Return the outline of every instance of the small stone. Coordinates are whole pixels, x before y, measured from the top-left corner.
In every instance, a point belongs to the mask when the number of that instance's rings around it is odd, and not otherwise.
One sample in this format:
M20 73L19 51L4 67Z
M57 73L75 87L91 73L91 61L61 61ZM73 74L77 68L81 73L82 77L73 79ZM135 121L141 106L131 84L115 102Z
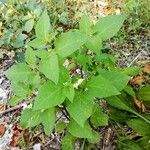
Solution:
M33 150L41 150L41 145L42 144L38 143L33 146Z
M1 104L5 103L6 99L7 99L7 95L5 91L1 88L0 89L0 102Z

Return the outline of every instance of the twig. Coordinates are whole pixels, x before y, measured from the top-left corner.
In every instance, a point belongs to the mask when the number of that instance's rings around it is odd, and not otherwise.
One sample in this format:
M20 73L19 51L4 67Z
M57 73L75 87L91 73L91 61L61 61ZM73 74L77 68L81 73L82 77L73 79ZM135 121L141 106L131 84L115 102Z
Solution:
M82 80L84 78L83 71L83 67L81 67L80 69L81 75Z
M141 56L142 52L140 52L133 60L128 66L129 67Z
M22 103L24 104L20 104L16 106L12 107L0 112L0 116L1 116L10 112L14 111L18 109L21 109L25 104L29 104L27 103Z
M67 111L66 107L62 106L64 107L58 107L60 108L62 113L66 118L68 120L70 120L68 111Z
M110 127L108 127L108 128L104 135L103 141L102 145L103 143L102 150L106 150L104 149L109 148L110 142L111 144L110 139L112 135L112 131Z
M44 148L48 146L50 143L51 145L51 142L55 139L53 139L49 140L45 145L42 145L42 148Z
M56 123L61 119L64 114L60 114L62 115L56 119L55 123Z
M51 144L51 142L55 139L53 139L49 140L44 146L42 143L41 148L44 148L50 144ZM22 149L23 150L28 150L33 149L34 144L33 146L33 144L27 147Z
M70 119L67 114L67 112L64 108L64 111L62 108L62 111L63 115L68 119L66 120L70 120Z

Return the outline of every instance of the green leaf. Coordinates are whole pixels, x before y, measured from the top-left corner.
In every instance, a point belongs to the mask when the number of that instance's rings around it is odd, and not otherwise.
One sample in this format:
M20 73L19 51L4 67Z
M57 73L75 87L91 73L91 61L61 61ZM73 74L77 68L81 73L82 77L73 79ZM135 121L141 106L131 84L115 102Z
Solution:
M46 59L42 59L39 65L39 71L44 74L47 78L51 80L56 84L58 83L59 77L59 71L58 56L54 53L50 53L49 57Z
M133 115L130 113L129 112L120 110L113 107L110 107L109 110L110 118L115 121L117 122L124 123L124 122L129 120L130 119L135 116L133 113Z
M99 109L94 112L94 114L92 114L92 116L90 118L91 123L96 127L103 126L107 126L108 124L108 114L107 116L104 112L103 114L102 110L100 106Z
M121 73L122 72L124 74L131 76L135 76L139 74L140 70L140 68L138 67L129 67L122 69Z
M124 74L114 71L106 71L101 69L100 71L99 69L99 74L103 77L109 81L111 81L109 82L113 84L112 85L116 87L118 90L119 91L123 90L127 84L130 78L130 77Z
M72 84L69 85L64 87L64 95L71 101L69 102L73 102L74 97L75 93L74 88Z
M60 75L59 84L63 85L63 87L64 89L67 85L72 86L71 83L71 79L69 73L69 72L64 66L60 66Z
M78 93L76 93L73 103L70 103L67 105L67 109L71 117L82 127L83 127L85 122L91 115L93 110L94 102L92 98L93 97L90 97L87 95L83 93L84 94Z
M45 48L46 42L41 40L42 39L36 38L35 39L29 42L28 45L34 48L39 49Z
M51 134L53 127L54 129L55 119L56 121L55 109L53 108L49 108L51 109L44 110L41 114L41 123L43 124L45 133L48 135L50 135L50 132Z
M63 150L73 150L74 149L75 139L71 134L67 133L62 139L61 145L62 143L61 148Z
M84 33L88 35L91 35L92 33L92 28L91 28L93 24L92 23L89 17L85 15L84 14L81 18L79 26L80 32Z
M35 54L32 48L30 47L28 47L25 53L25 59L28 64L32 66L30 67L35 66L36 60Z
M145 101L150 101L150 86L147 86L143 87L139 90L138 95L139 99Z
M112 97L107 98L107 102L112 106L121 110L124 110L134 114L149 124L150 124L150 120L148 119L136 112L137 111L132 108L133 103L132 105L129 104L130 102L127 97L122 99L123 98L120 98L116 96L112 96Z
M114 85L113 86L111 82L100 75L95 77L93 77L89 82L88 80L87 86L89 95L91 95L95 97L101 98L108 97L113 95L117 95L120 94L120 93Z
M119 30L123 24L123 23L125 19L125 17L121 15L113 15L111 16L107 16L102 18L98 21L94 27L94 29L97 33L101 35L102 40L106 40L109 39L115 35Z
M32 90L33 90L39 87L41 82L41 77L40 79L39 73L36 73L34 76L30 77L29 81L30 87Z
M42 59L47 59L49 56L49 52L46 50L36 50L35 53L36 56Z
M58 133L62 133L66 127L66 123L62 121L60 121L56 124L55 131Z
M55 114L55 109L53 108L48 109L44 110L36 110L36 111L32 109L26 108L28 109L23 110L22 113L20 120L20 124L22 128L34 127L35 126L41 123L43 124L45 133L48 135L50 134L54 126L56 117Z
M27 37L27 36L28 35L24 34L21 33L17 35L16 40L13 44L12 42L13 46L13 47L18 48L19 48L23 46L24 46L24 42Z
M51 29L50 21L49 17L46 10L45 10L40 17L35 27L36 36L39 40L40 39L44 41L47 41L48 39L49 32L53 29Z
M136 96L135 92L132 86L128 85L124 88L124 91L129 95L133 97L137 97Z
M77 50L88 40L87 36L76 31L77 32L68 32L63 34L59 36L57 40L55 42L55 47L56 51L60 57L66 57L72 54Z
M123 100L116 96L112 96L112 97L107 98L107 102L112 106L119 109L124 110L125 110L132 113L137 113L131 108L129 108L131 107L127 105Z
M140 147L144 148L141 150L149 150L150 148L150 141L149 143L150 139L150 136L145 136L141 138L137 141L140 146Z
M38 96L35 99L34 105L33 109L35 110L42 109L50 108L56 106L60 104L65 100L65 96L63 94L63 87L59 85L55 85L53 82L49 81L47 81L47 82L43 84L41 88L40 88L38 92Z
M77 63L79 63L82 67L83 65L83 70L87 70L89 63L91 66L92 62L92 58L86 55L82 54L78 54L78 56L76 58ZM73 63L73 65L74 65L74 64ZM88 65L87 66L87 64L88 64Z
M34 127L35 126L41 123L40 111L34 111L31 109L26 109L22 111L20 120L20 124L22 128Z
M92 129L87 122L84 124L84 127L79 126L77 122L76 124L76 122L72 120L72 122L71 120L68 126L68 131L74 136L80 138L84 138L93 139L97 138L95 139L100 139L100 135L92 130Z
M115 67L116 62L116 58L109 54L103 53L102 53L98 56L99 55L95 55L99 57L96 57L97 61L103 64L105 67L106 68L114 69ZM101 71L101 68L100 69Z
M99 54L102 47L102 40L100 36L101 35L97 35L90 37L90 39L85 43L87 44L85 44L88 49L93 51L97 53L95 54Z
M6 74L7 78L13 81L17 82L18 81L22 81L20 82L24 81L28 81L31 76L34 76L34 72L32 72L32 71L29 67L29 66L23 63L19 63L15 65L14 65L9 69L7 70L5 74Z
M25 97L31 93L29 86L23 83L19 82L12 82L11 85L12 90L14 93L16 95L21 97Z
M123 137L119 137L118 144L118 149L121 150L142 150L139 146L138 144L137 144L133 141L127 138Z
M150 124L146 123L144 120L140 119L132 119L127 122L127 123L129 127L130 127L136 132L142 135L149 135L150 137L150 132L147 131L150 131Z
M26 31L28 33L33 29L34 23L34 19L32 19L28 20L25 24L24 31Z
M99 142L101 138L101 135L97 134L99 133L95 131L93 131L93 137L92 138L88 138L88 142L93 143L91 144L95 144Z
M15 106L25 98L26 97L15 96L13 97L9 100L9 105L14 106Z
M15 59L17 62L18 63L25 63L25 54L22 50L21 52L15 52Z

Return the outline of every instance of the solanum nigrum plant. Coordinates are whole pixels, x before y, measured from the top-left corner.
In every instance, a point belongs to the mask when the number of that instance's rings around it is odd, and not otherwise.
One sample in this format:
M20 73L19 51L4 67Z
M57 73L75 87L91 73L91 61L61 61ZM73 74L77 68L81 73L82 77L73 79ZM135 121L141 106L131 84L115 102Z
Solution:
M130 77L137 68L118 69L115 65L115 59L111 56L102 52L102 42L114 36L121 27L124 21L125 17L121 15L114 15L105 17L99 20L95 24L86 16L82 17L79 24L79 29L73 29L65 33L60 34L55 32L50 24L49 16L47 15L47 11L44 11L38 21L35 27L35 38L26 45L25 59L26 63L18 63L14 65L6 72L6 76L11 80L11 86L15 96L10 101L10 105L14 106L22 101L26 101L31 104L21 113L20 124L22 128L34 127L40 124L43 125L45 133L48 135L55 129L56 131L58 127L64 120L64 128L66 131L62 144L62 149L73 149L73 144L77 138L85 139L90 143L96 143L100 140L101 134L94 129L100 126L106 126L109 122L109 114L103 112L103 109L99 102L100 99L104 99L111 106L130 113L141 118L145 122L149 124L150 122L147 118L139 114L132 106L132 102L125 97L132 94L131 88L128 84ZM65 120L58 119L61 111L66 118Z

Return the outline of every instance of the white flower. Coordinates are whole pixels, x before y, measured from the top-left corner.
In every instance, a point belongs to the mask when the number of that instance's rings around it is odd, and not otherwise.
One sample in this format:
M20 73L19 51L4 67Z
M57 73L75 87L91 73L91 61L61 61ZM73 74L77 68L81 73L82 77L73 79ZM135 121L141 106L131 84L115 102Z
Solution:
M78 86L85 80L83 79L78 79L76 83L74 83L73 87L77 89L78 89Z

